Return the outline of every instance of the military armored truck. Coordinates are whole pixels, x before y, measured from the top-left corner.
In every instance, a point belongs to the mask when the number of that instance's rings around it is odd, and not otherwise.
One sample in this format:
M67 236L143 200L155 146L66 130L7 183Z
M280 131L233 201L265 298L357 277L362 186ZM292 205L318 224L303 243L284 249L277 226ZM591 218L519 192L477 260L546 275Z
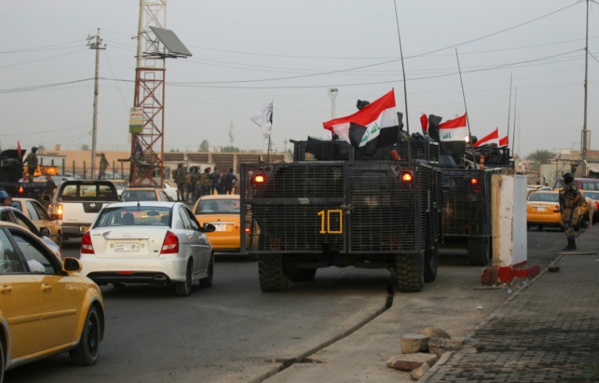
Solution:
M285 291L291 281L307 281L313 279L318 269L333 266L377 269L384 268L389 270L396 289L403 292L421 291L425 283L433 281L437 275L438 251L441 241L441 172L430 163L438 161L438 145L434 142L414 140L379 149L376 155L365 159L348 143L336 141L320 141L309 138L308 141L294 141L294 161L290 163L270 163L242 164L240 177L241 191L241 222L245 222L246 228L259 227L260 231L257 247L246 249L245 236L242 236L242 249L257 256L260 286L264 292Z

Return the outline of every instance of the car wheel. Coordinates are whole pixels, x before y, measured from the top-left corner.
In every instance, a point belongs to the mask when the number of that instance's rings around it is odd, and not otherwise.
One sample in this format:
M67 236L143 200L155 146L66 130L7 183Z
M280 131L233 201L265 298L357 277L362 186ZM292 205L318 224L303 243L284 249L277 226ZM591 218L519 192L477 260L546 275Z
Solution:
M187 263L185 282L180 282L176 284L176 292L178 296L188 296L191 294L192 286L192 276L193 264L191 260Z
M96 363L98 356L99 345L101 338L101 330L100 319L96 307L92 306L90 308L85 321L82 333L76 348L70 351L71 362L76 365L87 366L93 365Z
M212 285L213 279L214 259L214 254L211 254L210 260L209 263L207 270L207 277L200 279L200 286L203 287L211 287Z
M55 242L58 247L59 245L59 248L62 248L64 243L64 240L63 235L61 231L59 231L56 236L56 238Z
M2 383L3 382L5 366L5 355L3 342L0 339L0 383Z

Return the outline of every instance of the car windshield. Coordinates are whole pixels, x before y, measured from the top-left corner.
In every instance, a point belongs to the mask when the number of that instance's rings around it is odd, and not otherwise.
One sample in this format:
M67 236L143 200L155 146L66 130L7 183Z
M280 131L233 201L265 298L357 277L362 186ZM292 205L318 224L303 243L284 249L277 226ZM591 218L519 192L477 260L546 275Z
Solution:
M599 200L599 192L592 192L584 191L584 197L588 197L594 200Z
M240 214L240 201L233 199L208 199L206 200L201 200L197 206L195 214L202 214L235 213Z
M94 224L94 228L118 226L170 226L172 212L170 207L142 206L120 206L116 207L108 207L103 210Z
M536 192L531 195L529 201L544 202L551 202L558 203L559 201L559 197L558 193L542 193Z
M122 193L122 199L125 201L156 201L157 197L155 191L151 190L127 190Z

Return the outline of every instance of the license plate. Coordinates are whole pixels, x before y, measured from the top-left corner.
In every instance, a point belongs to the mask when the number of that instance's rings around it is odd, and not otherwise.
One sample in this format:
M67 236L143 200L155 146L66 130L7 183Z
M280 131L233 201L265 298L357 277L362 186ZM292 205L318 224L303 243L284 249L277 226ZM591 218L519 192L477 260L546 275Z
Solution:
M535 209L539 212L543 212L547 210L547 208L545 207L538 207Z
M139 252L140 250L140 244L138 243L116 243L114 246L114 251L117 252Z
M213 224L215 227L215 231L226 231L226 224L222 223L213 223Z

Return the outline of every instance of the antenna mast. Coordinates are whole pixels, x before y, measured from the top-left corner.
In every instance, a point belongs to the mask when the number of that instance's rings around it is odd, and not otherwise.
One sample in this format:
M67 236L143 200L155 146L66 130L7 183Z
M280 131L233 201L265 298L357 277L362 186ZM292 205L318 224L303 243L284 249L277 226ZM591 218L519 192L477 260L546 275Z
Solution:
M134 106L143 116L143 123L141 127L130 128L131 138L131 159L130 182L131 186L138 186L145 185L162 187L164 182L163 159L164 143L163 139L164 131L165 75L165 49L162 48L163 54L157 54L157 38L150 26L164 28L166 23L166 0L140 0L136 72Z

